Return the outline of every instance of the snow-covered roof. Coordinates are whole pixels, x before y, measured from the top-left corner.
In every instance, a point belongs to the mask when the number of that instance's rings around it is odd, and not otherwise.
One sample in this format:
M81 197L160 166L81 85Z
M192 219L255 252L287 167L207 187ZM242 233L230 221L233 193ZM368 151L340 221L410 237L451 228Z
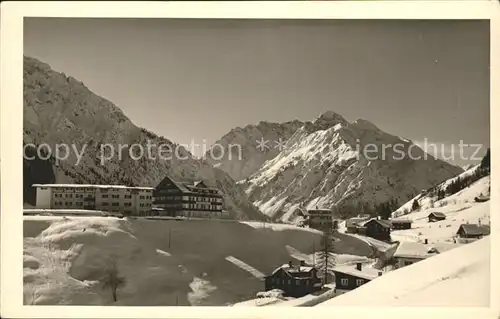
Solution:
M401 242L398 246L393 256L394 257L421 258L423 259L434 255L437 253L429 253L430 249L432 248L420 243L414 242Z
M460 231L460 227L464 232L465 233L469 235L489 235L490 233L490 227L486 225L468 224L463 224L461 225L460 225L459 229Z
M434 256L439 253L442 253L451 249L456 248L462 246L461 244L451 243L446 243L442 242L430 244L424 244L416 242L405 242L400 242L396 250L393 255L393 257L419 258L423 259Z
M346 227L354 227L359 226L359 224L367 220L369 218L363 217L354 217L347 220L346 221Z
M391 228L392 226L390 221L386 220L379 219L375 218L373 218L371 219L362 225L365 227L370 223L373 222L375 222L379 224L383 227L387 228Z
M356 268L356 264L352 265L353 264L348 264L346 265L340 265L336 266L332 269L334 272L338 272L350 275L369 280L372 280L378 277L379 277L379 273L382 270L378 270L372 267L370 267L366 265L362 265L361 271Z
M281 269L282 269L293 277L298 274L307 274L311 272L314 268L315 267L307 266L294 265L290 268L289 264L283 264L283 265L277 268L272 272L271 276Z
M317 306L405 306L410 307L414 306L469 307L490 307L490 301L490 251L490 241L488 237L468 244L402 268L386 273L378 279L365 284L350 292L333 298Z
M106 188L121 189L127 189L148 190L153 190L153 188L151 187L144 187L117 185L107 185L87 184L34 184L31 186L36 187L58 188L103 188L108 189Z

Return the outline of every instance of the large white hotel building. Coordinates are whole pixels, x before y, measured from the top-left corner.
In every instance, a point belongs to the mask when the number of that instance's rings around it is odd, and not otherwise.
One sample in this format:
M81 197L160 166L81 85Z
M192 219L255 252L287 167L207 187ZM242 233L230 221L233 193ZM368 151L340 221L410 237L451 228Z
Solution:
M119 185L93 185L71 184L34 184L33 187L36 187L36 207L43 209L75 209L96 210L121 213L126 216L135 215L148 215L152 208L153 196L153 188L149 187L131 187Z

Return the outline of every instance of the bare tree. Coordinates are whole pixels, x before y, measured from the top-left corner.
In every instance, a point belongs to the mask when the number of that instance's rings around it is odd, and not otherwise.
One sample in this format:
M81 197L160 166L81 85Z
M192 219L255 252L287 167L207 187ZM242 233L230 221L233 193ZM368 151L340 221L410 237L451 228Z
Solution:
M111 258L108 266L107 266L105 274L101 281L103 282L103 289L110 289L112 294L113 300L115 303L118 299L117 296L117 292L118 288L122 287L126 282L125 278L119 275L119 273L115 258Z

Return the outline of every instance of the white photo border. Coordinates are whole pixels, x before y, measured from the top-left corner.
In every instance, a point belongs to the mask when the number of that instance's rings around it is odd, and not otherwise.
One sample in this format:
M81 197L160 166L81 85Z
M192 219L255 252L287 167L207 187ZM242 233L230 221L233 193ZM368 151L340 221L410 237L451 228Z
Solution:
M229 2L207 1L196 2L102 1L61 2L51 1L14 1L1 3L1 50L0 54L1 84L0 146L1 162L1 293L0 316L11 318L219 318L322 318L326 317L349 318L356 317L405 318L500 318L499 233L500 215L500 170L495 167L500 157L500 138L494 128L500 127L500 50L499 1L289 1L235 1ZM98 306L23 306L22 255L23 250L22 221L23 186L21 157L22 153L23 111L23 79L23 17L166 18L223 18L314 19L490 19L491 75L490 88L490 122L492 167L491 198L491 279L490 308L449 307L445 308L431 307L331 307L298 307L293 309L278 307L124 307Z

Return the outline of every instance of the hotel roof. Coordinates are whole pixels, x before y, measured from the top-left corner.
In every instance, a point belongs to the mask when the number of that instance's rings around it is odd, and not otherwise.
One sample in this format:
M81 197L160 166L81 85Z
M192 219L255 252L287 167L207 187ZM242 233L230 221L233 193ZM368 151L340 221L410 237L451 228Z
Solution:
M36 187L58 188L90 188L111 189L127 189L148 190L153 190L153 188L151 187L130 186L118 185L106 185L86 184L34 184L31 186Z

